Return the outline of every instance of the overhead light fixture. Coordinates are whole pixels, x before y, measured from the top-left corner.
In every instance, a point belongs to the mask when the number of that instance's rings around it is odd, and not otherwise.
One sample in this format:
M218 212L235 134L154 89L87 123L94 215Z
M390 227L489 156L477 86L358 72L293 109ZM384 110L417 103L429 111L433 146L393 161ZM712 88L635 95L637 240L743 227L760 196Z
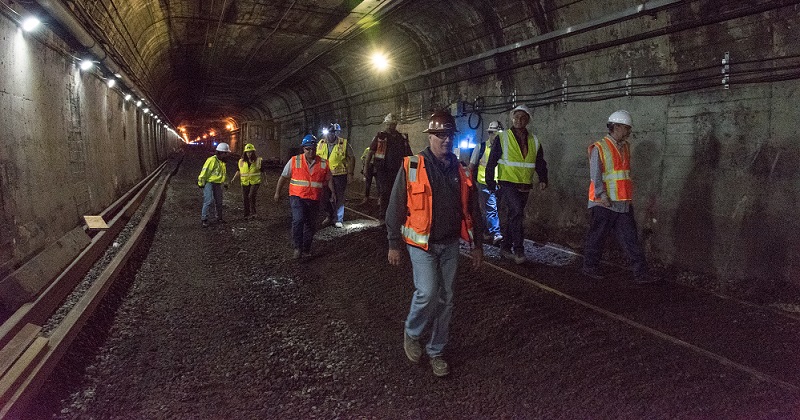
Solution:
M135 103L137 107L141 107L142 106L142 102L143 101L139 100Z
M381 71L386 70L389 66L389 61L387 57L381 52L374 52L371 57L371 61L373 66L376 70Z
M83 59L80 63L79 65L81 70L85 71L89 70L93 67L94 63L91 60L87 59Z
M112 78L113 79L108 79L107 84L110 89L116 85L116 80Z
M132 95L130 94L126 94L124 97L124 98L126 101L130 101L132 99Z
M25 19L24 19L21 26L24 31L29 32L30 32L34 30L39 26L41 22L35 17L29 17Z

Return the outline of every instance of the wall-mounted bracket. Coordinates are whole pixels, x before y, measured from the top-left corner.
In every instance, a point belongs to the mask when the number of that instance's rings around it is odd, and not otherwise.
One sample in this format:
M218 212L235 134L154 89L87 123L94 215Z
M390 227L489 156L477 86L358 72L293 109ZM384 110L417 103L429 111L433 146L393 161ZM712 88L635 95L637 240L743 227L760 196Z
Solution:
M724 57L721 62L722 66L721 72L723 76L721 82L725 89L729 89L730 79L730 52L725 52Z

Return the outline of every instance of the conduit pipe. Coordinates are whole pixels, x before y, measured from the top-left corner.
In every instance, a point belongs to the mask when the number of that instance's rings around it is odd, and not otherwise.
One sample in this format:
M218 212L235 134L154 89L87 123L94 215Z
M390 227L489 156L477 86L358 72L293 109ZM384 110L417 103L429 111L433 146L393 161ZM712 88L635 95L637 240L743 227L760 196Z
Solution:
M35 0L37 4L45 10L49 15L57 20L87 51L110 71L114 74L119 74L125 86L140 98L147 98L137 87L130 77L110 58L106 52L100 45L86 30L68 9L58 1L44 0ZM160 114L166 119L168 118L159 107L148 98L148 100L152 106L158 109Z

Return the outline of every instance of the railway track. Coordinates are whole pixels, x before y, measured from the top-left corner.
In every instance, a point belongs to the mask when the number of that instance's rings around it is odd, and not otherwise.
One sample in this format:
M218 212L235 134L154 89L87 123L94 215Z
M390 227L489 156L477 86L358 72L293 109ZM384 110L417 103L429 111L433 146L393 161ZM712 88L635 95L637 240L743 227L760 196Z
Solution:
M619 312L607 309L603 304L594 303L573 293L539 280L528 274L525 269L515 265L503 266L506 264L491 262L499 259L499 252L496 246L484 245L484 254L493 258L486 258L484 265L495 271L517 279L527 285L552 294L604 316L676 346L681 347L701 356L744 373L759 381L765 382L793 392L800 392L800 381L796 378L789 379L780 377L774 372L782 370L782 366L774 366L770 373L721 352L708 349L701 344L693 343L674 334L666 332ZM796 315L693 287L678 285L667 282L672 287L690 289L722 302L739 306L742 313L754 309L783 319L797 327L796 321L800 319ZM539 244L526 240L526 253L530 259L530 248L546 248L553 252L561 253L569 256L560 262L583 258L579 253L556 246ZM616 276L611 275L608 281L618 280L622 277L627 277L627 269L618 265L606 262L604 263L618 270ZM348 207L347 209L352 212L368 219L377 220L373 217ZM462 248L462 255L471 259L470 253ZM764 346L762 351L769 352L768 346ZM637 289L647 290L648 285ZM575 278L581 278L580 274L576 273Z
M80 254L31 301L22 304L0 325L0 408L0 418L17 418L21 416L26 405L31 401L101 301L137 247L150 223L162 204L167 183L181 162L177 161L171 171L164 171L169 165L167 161L100 214L104 220L108 220L109 229L98 232L85 231L93 238ZM97 277L86 283L84 289L65 306L66 298L76 293L76 289L93 266L105 264L100 258L109 253L113 256ZM137 222L134 216L151 191L153 191L151 203ZM119 237L125 227L130 227L130 234L123 244ZM55 314L60 311L59 319L53 320Z

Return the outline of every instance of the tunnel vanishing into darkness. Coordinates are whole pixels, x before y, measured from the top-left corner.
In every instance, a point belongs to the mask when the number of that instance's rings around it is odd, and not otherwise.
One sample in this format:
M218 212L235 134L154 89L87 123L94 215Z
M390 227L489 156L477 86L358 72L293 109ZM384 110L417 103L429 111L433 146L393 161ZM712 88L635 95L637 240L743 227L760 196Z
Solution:
M527 209L529 228L540 239L580 248L586 227L587 145L603 136L607 115L620 108L630 111L634 117L633 159L636 217L650 257L671 266L715 275L721 283L740 281L800 283L800 223L795 215L800 193L800 145L797 141L800 1L564 0L374 0L352 1L320 0L3 0L0 9L0 189L0 278L55 245L69 232L83 225L83 215L98 213L153 170L186 141L227 141L240 153L245 142L254 143L263 157L283 162L305 133L317 134L323 125L337 121L357 151L368 145L387 112L397 112L416 152L427 144L422 131L433 109L448 109L458 118L459 142L480 143L490 120L508 123L507 111L520 103L533 108L531 127L541 141L550 172L550 189L533 195ZM376 71L370 59L378 51L389 59L388 69ZM20 25L32 15L43 23L28 33ZM91 69L80 69L83 59L94 63Z

